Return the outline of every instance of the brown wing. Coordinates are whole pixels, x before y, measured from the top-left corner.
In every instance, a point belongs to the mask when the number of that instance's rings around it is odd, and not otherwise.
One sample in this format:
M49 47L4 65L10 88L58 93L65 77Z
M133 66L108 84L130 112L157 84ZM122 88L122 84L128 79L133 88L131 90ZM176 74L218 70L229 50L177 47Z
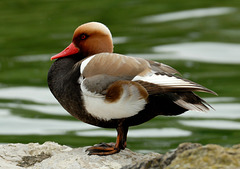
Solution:
M162 73L163 72L173 74L180 74L177 70L168 65L154 61L150 60L147 60L149 63L151 67L151 69L155 71L156 72Z
M130 57L118 54L110 53L100 53L102 54L97 54L89 57L82 61L81 64L80 68L82 79L84 79L84 84L87 89L88 90L95 93L104 94L104 93L108 86L116 81L123 80L127 80L131 81L135 76L145 74L143 73L149 72L151 71L149 63L146 60L139 58Z
M102 74L113 76L119 76L123 77L124 76L133 77L141 73L142 72L151 71L149 63L145 60L140 58L137 59L133 57L130 57L123 55L112 53L100 53L102 54L97 54L88 58L83 61L81 67L82 75L87 78L95 75Z

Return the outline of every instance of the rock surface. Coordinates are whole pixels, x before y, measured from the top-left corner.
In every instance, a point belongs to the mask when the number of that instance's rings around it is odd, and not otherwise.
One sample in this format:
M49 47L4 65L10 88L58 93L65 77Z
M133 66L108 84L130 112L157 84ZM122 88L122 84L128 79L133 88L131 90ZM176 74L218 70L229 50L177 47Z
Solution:
M173 152L169 152L163 155L156 153L143 154L134 152L128 149L120 152L120 153L109 156L89 156L85 150L89 147L77 148L71 148L67 146L62 146L53 142L47 142L41 145L37 143L21 144L8 144L0 145L0 169L21 169L25 168L30 169L89 169L97 168L102 169L136 169L146 169L150 168L153 169L157 168L172 169L204 169L202 168L240 169L240 144L229 148L225 148L217 145L210 145L203 146L197 143L186 143L180 144L178 148Z
M146 155L138 153L133 152L128 149L124 150L117 154L109 156L88 156L86 151L87 147L73 149L69 147L60 145L56 143L52 142L47 142L41 145L37 143L21 144L12 144L0 145L0 168L7 169L20 169L24 168L33 169L77 169L81 168L86 169L92 169L96 168L105 169L111 168L116 169L120 168L125 165L130 165L138 161L147 161L157 157L161 157L161 155L157 153L151 153Z

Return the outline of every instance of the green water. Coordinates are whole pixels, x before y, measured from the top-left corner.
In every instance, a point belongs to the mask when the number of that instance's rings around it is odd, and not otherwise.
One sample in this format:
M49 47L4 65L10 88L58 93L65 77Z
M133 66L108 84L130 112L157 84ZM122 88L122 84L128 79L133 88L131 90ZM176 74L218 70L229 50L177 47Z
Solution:
M48 70L52 62L48 59L51 55L59 52L71 42L72 34L76 27L83 23L91 21L98 21L107 25L111 31L114 37L122 37L128 39L123 43L118 42L114 46L114 52L125 54L153 54L152 48L161 45L184 43L207 42L219 42L231 44L240 44L240 2L235 0L222 1L216 0L207 1L197 0L193 1L185 0L180 1L174 0L128 0L116 1L108 0L96 1L70 1L10 0L0 0L0 89L6 90L10 87L47 87L46 79ZM220 100L212 101L213 105L225 107L224 111L221 107L215 112L234 114L233 118L219 116L211 119L220 123L227 120L238 124L230 128L219 128L192 126L185 125L180 121L187 120L209 120L207 114L204 118L194 117L157 117L149 122L131 129L158 128L174 128L192 132L189 136L144 137L144 133L140 138L128 137L128 147L133 150L138 151L142 150L146 151L165 152L174 148L182 142L198 142L204 144L214 143L227 146L239 143L240 133L239 125L240 121L240 104L240 62L225 63L203 62L180 59L168 60L160 57L156 59L177 69L183 76L203 85L218 93ZM21 107L21 105L30 106L45 106L58 105L51 103L44 103L22 98L10 98L2 97L0 92L0 143L21 142L21 143L53 141L74 147L91 145L101 142L115 142L115 137L97 136L93 137L77 135L78 130L70 129L60 134L38 134L16 134L19 129L13 134L2 133L2 125L6 131L8 120L4 121L4 111L8 110L12 118L35 119L43 120L48 119L53 120L77 122L72 116L66 115L53 114L42 111ZM212 16L184 19L153 23L143 23L141 19L147 16L201 8L213 8L215 7L231 7L235 9L231 12ZM202 97L210 99L216 97L209 94L198 93ZM229 51L225 59L232 55L236 55L236 51ZM232 104L238 106L232 111ZM28 128L38 127L32 125ZM9 129L13 125L9 123Z

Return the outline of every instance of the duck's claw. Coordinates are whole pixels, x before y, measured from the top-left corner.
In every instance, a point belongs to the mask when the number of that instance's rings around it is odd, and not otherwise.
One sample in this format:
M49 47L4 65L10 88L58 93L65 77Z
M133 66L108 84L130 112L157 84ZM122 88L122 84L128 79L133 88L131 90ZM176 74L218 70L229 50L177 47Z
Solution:
M90 152L87 154L90 155L97 155L101 156L110 155L117 153L120 151L120 148L114 146L116 145L113 143L101 143L99 144L98 144L87 149L86 151Z

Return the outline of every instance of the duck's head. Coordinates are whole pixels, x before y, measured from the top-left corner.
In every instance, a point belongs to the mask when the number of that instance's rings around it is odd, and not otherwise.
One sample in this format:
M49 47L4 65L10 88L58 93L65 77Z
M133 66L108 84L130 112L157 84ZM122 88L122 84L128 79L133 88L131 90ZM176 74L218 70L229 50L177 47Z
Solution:
M82 58L79 59L81 59L95 54L100 53L106 52L111 53L113 52L113 47L112 36L110 31L104 24L97 22L90 22L79 26L74 32L72 43L66 48L61 52L51 57L51 60L71 55L79 53Z

